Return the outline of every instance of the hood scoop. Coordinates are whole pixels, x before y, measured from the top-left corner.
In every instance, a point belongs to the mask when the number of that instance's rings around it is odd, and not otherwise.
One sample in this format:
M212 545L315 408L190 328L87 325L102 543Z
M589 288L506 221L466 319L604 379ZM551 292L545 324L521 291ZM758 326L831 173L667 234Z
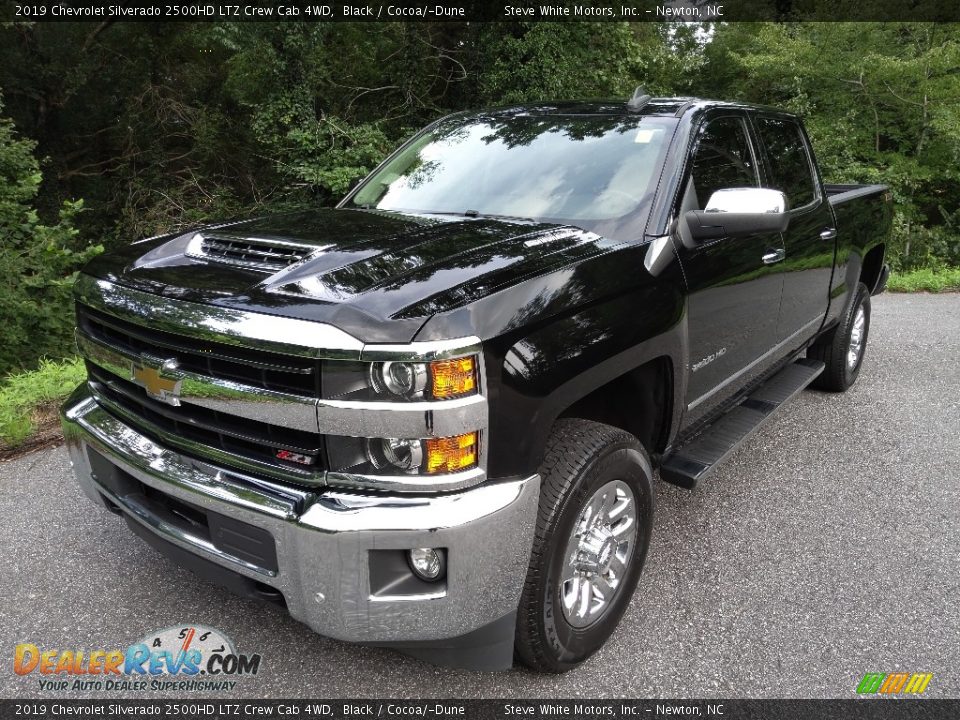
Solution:
M264 271L270 273L275 273L304 260L310 256L330 247L269 238L249 237L220 232L205 232L196 234L189 243L185 253L189 257L202 260Z

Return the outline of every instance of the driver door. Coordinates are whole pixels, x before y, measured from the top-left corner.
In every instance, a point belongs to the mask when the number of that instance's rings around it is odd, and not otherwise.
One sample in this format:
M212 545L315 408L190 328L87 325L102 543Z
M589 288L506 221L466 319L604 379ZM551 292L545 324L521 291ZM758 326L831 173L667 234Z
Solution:
M784 280L777 262L784 256L781 233L759 233L743 237L724 237L707 241L695 241L690 236L682 215L690 209L704 209L713 192L724 188L760 187L757 156L745 116L726 111L722 116L709 118L700 128L694 145L679 216L676 245L688 288L688 318L689 360L686 404L687 420L692 422L735 392L769 366L769 351L776 345L778 316Z

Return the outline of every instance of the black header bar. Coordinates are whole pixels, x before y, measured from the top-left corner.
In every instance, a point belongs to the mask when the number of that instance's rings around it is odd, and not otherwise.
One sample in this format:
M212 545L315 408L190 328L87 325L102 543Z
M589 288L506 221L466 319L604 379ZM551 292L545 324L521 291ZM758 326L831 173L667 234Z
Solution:
M960 700L887 699L803 700L591 700L458 700L454 699L390 700L255 700L222 698L198 699L186 695L172 699L142 700L72 700L68 699L0 700L0 717L45 720L49 718L116 718L143 717L182 720L205 720L255 717L294 720L361 720L365 718L439 720L513 720L517 718L572 720L626 720L671 718L711 718L715 720L767 720L775 718L789 720L935 720L960 717Z
M7 0L0 7L0 21L60 22L149 21L186 21L395 22L402 21L425 22L656 22L675 21L698 22L787 21L879 21L902 22L929 21L960 21L960 2L956 0L755 0L590 0L584 2L513 0L459 0L436 2L424 0L397 0L393 2L345 2L341 0L248 0L239 2L168 0L159 1L99 0L27 1Z

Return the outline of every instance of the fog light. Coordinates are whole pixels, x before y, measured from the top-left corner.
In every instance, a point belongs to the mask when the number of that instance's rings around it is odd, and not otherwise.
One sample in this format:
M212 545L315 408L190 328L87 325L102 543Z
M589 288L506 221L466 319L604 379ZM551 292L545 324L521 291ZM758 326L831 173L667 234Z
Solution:
M428 582L434 582L440 580L445 572L445 564L442 550L431 548L415 548L408 551L408 559L412 570L417 577Z
M421 466L423 459L423 451L421 441L408 439L396 439L389 438L381 440L373 439L367 440L367 454L374 467L380 470L387 468L393 468L409 472L415 472Z

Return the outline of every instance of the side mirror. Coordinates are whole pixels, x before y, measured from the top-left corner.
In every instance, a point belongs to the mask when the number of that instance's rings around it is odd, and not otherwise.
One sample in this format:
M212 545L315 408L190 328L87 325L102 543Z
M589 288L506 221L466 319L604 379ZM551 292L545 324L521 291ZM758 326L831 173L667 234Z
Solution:
M691 236L697 240L703 240L742 236L754 234L783 232L789 224L789 216L786 211L787 203L785 195L780 191L761 188L732 188L717 190L712 194L704 210L691 210L684 214Z

